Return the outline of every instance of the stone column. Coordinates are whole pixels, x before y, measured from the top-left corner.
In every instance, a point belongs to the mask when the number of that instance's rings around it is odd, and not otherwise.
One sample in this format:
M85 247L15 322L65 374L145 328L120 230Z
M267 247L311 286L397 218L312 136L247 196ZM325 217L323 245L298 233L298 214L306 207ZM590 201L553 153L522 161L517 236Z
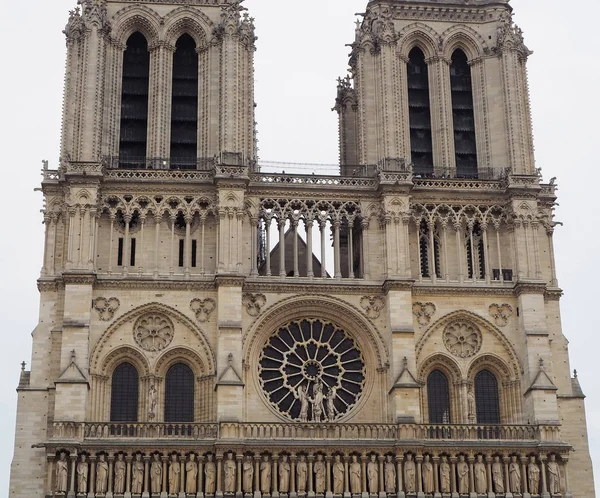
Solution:
M305 218L305 226L307 242L306 257L307 273L307 277L310 278L314 277L313 262L313 236L312 232L313 226L313 218Z
M286 276L285 259L285 227L286 219L278 219L279 239L279 255L280 259L279 266L279 274L282 278Z
M361 462L361 484L363 498L368 496L367 480L366 475L366 460L367 458L365 453L363 453L360 458Z
M492 462L492 457L490 456L489 455L486 459L487 482L487 489L488 493L492 493L493 492L492 479L492 470L491 466Z
M185 465L186 461L185 454L183 454L180 458L180 496L185 497ZM146 469L146 476L147 474L147 467Z
M89 458L90 460L90 469L88 483L88 497L93 498L95 494L95 484L96 456L91 454Z
M565 498L573 498L573 496L571 492L569 479L568 468L568 458L566 457L562 457L564 474L564 480Z
M260 485L260 455L254 455L255 468L254 475L254 497L256 498L260 498L261 496Z
M197 495L199 498L203 496L204 496L204 471L203 466L204 460L204 456L200 455L198 458L198 476L197 491Z
M326 464L326 485L325 492L327 497L328 497L332 496L331 479L331 458L330 454L325 456Z
M510 487L510 479L509 466L510 458L508 457L503 457L504 469L504 481L505 495L507 498L511 498L513 496Z
M145 455L143 456L144 464L144 471L143 494L143 498L147 498L150 496L149 475L150 455Z
M278 487L278 458L279 458L277 454L274 454L272 458L273 461L272 466L272 490L271 494L274 498L279 496Z
M546 464L545 464L547 457L546 455L540 455L539 458L541 465L541 491L541 498L550 498L550 494L548 491L547 483ZM526 483L526 478L525 481Z
M457 460L455 456L451 456L453 457L450 457L451 467L451 488L452 496L458 496L457 486L456 471L456 462Z
M307 459L308 459L308 468L307 485L308 495L309 497L314 496L313 485L313 466L314 456L310 455L309 455Z
M77 455L71 455L70 460L71 458L71 471L69 487L68 495L66 496L70 497L68 498L75 497L75 483L76 469Z
M162 495L167 496L168 492L167 478L168 472L168 455L163 455L161 459L162 459L163 466L162 479Z
M290 480L290 497L296 496L296 454L292 454L290 457L290 473L291 471Z
M108 477L107 498L109 498L113 496L112 490L113 492L113 477L114 459L114 455L110 456L108 456L108 462L109 466L108 473Z
M522 490L524 495L528 494L527 462L528 462L527 457L521 457L521 462L522 468L521 472L522 480Z
M440 457L435 455L432 459L433 463L434 473L434 492L436 496L439 495L440 491L439 478L439 463Z
M46 490L47 488L46 496L53 496L54 486L53 487L54 480L54 461L55 457L52 455L47 455L47 471Z
M237 471L236 496L241 497L243 493L242 488L242 462L243 456L240 452L236 455L237 467Z
M349 464L348 462L350 457L345 455L344 460L344 498L348 498L350 496L349 483Z
M397 478L398 494L398 498L402 498L406 495L404 495L403 472L403 468L402 464L404 457L403 455L396 455L395 459L397 468Z
M423 456L421 455L417 455L415 459L417 464L417 474L416 478L417 482L417 496L419 497L423 495L422 468Z
M382 454L378 456L379 466L379 493L381 498L385 498L386 494L387 495L385 487L384 470L384 462L385 458Z
M126 479L125 496L130 498L131 494L131 466L132 458L134 458L130 455L125 457L126 463Z
M477 498L477 494L475 490L474 477L474 459L473 455L468 457L469 471L469 487L470 493L472 498ZM474 274L475 276L475 272L474 270Z
M223 496L222 485L222 464L223 454L216 454L216 487L215 496L220 497L218 496Z

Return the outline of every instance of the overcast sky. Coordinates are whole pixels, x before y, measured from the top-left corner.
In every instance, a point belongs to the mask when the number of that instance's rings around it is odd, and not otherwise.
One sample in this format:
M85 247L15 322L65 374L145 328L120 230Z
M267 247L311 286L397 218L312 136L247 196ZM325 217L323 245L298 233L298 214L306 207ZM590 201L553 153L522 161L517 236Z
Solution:
M558 177L560 206L557 210L557 220L565 223L555 234L558 277L566 295L561 302L564 333L570 341L571 366L577 369L586 400L589 435L597 483L600 477L600 384L597 364L600 344L595 309L599 308L596 259L600 253L600 231L586 215L594 211L599 193L594 186L597 179L599 134L596 120L600 112L598 55L600 51L597 20L600 16L600 3L594 0L512 0L516 21L525 33L526 43L535 53L530 59L529 70L537 165L543 169L544 178ZM0 198L0 210L5 220L0 245L1 302L4 340L0 349L0 371L3 379L0 398L0 489L7 489L13 446L17 385L21 360L30 361L31 333L37 322L39 296L35 285L42 262L43 227L41 221L42 195L32 190L39 186L41 159L49 159L51 167L57 167L65 48L62 30L75 0L3 1L0 44L3 48L0 87L0 142L5 155L1 165L5 192ZM256 20L258 47L256 55L256 95L261 159L296 162L337 163L338 156L336 113L329 111L334 104L336 78L346 74L348 46L353 40L355 13L364 11L366 0L308 0L296 3L277 0L247 0L246 5Z

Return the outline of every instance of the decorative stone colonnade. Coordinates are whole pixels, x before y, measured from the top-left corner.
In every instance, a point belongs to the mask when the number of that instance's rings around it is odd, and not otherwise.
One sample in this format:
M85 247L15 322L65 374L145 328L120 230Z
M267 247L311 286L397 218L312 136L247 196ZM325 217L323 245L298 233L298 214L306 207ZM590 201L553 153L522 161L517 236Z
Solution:
M568 469L570 447L561 442L550 426L493 426L458 425L438 426L410 424L387 425L383 424L131 424L99 423L76 424L54 423L55 436L47 445L47 496L86 497L188 497L317 498L369 498L480 497L571 498Z

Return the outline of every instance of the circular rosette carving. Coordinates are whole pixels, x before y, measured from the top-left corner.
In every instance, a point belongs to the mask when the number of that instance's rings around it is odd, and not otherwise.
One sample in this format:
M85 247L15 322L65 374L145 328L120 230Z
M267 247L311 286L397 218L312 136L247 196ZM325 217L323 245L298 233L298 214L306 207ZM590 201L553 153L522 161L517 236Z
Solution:
M166 348L172 341L174 334L174 326L170 319L161 314L148 314L139 318L135 323L133 332L136 343L143 349L147 351L160 351Z
M365 381L365 362L362 354L353 338L333 323L316 319L305 319L288 323L271 336L263 348L259 361L259 374L260 382L268 400L278 412L293 420L317 422L337 420L345 414L356 404L362 393Z
M449 352L458 357L463 358L467 358L473 356L480 350L482 341L482 335L478 328L470 322L462 321L451 322L444 330L443 337L444 344Z

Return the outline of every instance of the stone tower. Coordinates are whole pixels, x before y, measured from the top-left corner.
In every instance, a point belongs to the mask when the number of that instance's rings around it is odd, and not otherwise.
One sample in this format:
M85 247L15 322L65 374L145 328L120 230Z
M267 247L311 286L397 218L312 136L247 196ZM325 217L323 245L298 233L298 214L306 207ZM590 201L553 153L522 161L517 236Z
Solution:
M60 168L43 170L45 245L40 280L40 322L34 331L31 368L21 373L10 497L151 497L361 497L524 496L593 498L594 494L582 392L576 377L571 378L566 340L562 333L553 247L555 185L543 183L534 163L526 71L528 51L507 0L372 0L357 25L348 78L339 79L335 109L339 113L340 176L262 173L256 157L253 85L254 26L238 0L80 0L66 26L67 56Z

